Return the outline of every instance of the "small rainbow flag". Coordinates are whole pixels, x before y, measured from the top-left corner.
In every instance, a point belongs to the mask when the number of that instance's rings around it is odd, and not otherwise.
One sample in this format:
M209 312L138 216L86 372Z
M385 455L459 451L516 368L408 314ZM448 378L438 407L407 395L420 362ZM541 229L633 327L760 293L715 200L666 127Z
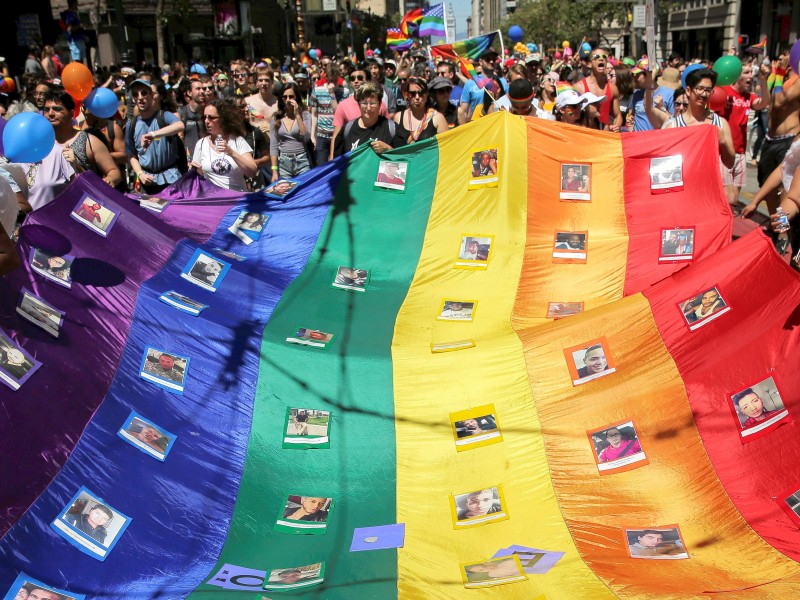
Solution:
M558 81L556 85L556 93L557 95L565 91L573 89L569 82L565 81Z
M411 47L413 43L411 39L404 35L399 28L391 28L387 30L387 38L386 36L387 43L393 50L405 50Z
M744 51L755 54L760 54L764 52L766 48L767 44L767 37L765 36L761 42L757 44L753 45L749 47Z
M406 13L402 20L400 27L401 32L407 37L409 38L418 31L420 22L423 18L424 12L423 8L418 8L410 10Z
M486 50L490 49L497 35L497 31L491 33L459 41L452 44L442 44L430 47L431 56L438 56L459 65L463 74L467 77L473 79L478 75L468 59L478 59Z

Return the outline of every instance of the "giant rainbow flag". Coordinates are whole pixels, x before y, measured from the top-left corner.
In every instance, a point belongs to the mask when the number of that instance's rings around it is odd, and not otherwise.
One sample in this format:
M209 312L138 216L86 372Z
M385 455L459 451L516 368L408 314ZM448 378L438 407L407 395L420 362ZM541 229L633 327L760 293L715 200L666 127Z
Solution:
M794 421L800 412L800 378L793 364L800 345L800 281L757 230L731 244L731 217L717 173L716 131L710 126L618 136L502 113L380 157L364 147L304 176L288 200L231 195L191 176L165 194L173 203L155 215L87 173L22 227L20 250L73 256L71 289L27 267L3 279L1 330L42 366L16 391L0 388L2 510L0 524L0 593L11 599L28 584L62 592L61 598L274 599L281 592L261 590L278 576L316 584L295 589L292 597L333 599L558 598L793 598L800 588L800 441ZM143 353L148 346L191 360L182 367L182 394L142 378ZM65 312L58 339L21 318L15 310L23 288ZM330 418L319 448L297 447L286 419L300 408ZM214 292L182 276L198 250L230 265ZM106 238L69 215L87 195L119 215ZM134 413L167 433L169 451L130 443L123 430ZM251 244L229 232L244 210L270 216L259 239ZM752 424L730 398L749 388L762 398L770 418ZM101 541L80 528L99 501L113 510ZM299 498L325 498L325 519L292 520ZM209 305L196 317L158 299L168 289ZM396 162L406 184L377 185L381 160ZM601 457L615 428L633 450L604 462ZM319 347L287 342L302 338L301 328L334 334ZM461 500L486 492L492 509L479 518ZM602 347L607 368L589 375L588 347ZM462 434L468 421L492 424L475 444ZM354 538L366 551L350 552L356 528L382 527L378 535ZM552 319L564 303L584 303L578 315ZM472 306L471 318L446 318L454 303ZM693 244L667 248L673 231ZM714 290L713 307L691 301ZM383 526L404 523L404 533L385 534ZM336 280L340 266L364 272ZM325 572L299 568L323 563Z

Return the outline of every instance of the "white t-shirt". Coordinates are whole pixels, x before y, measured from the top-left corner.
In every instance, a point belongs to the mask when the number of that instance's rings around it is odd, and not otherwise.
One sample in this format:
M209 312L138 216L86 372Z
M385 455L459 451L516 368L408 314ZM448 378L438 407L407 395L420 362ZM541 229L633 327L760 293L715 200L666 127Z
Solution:
M546 120L555 120L555 116L542 110L539 105L539 100L535 98L532 101L532 105L535 110L535 117ZM506 94L494 102L496 110L504 109L510 112L511 110L511 101L508 95Z
M230 156L216 152L214 142L208 135L198 140L193 155L193 161L201 165L204 177L218 187L238 191L246 191L246 185L244 176L240 168ZM229 135L228 145L236 152L240 154L248 153L253 154L253 150L242 136L233 137Z
M24 163L23 167L28 175L29 187L28 201L34 211L49 203L67 187L75 173L73 168L63 156L63 146L56 141L51 151L43 160L36 163Z

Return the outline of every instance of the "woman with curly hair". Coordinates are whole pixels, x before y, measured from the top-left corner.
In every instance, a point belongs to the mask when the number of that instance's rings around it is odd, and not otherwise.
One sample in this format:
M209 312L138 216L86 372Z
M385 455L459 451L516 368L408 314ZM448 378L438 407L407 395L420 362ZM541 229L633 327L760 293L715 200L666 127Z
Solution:
M245 179L254 177L257 172L257 166L253 157L253 150L244 138L245 131L241 110L230 100L215 100L204 106L204 117L207 135L198 141L194 150L192 164L200 174L217 186L226 189L243 192L247 190Z
M293 82L283 84L283 88L278 100L278 109L274 116L273 122L270 128L270 151L272 175L270 180L274 182L281 178L292 178L307 172L310 168L310 162L306 149L306 145L310 139L312 126L311 113L304 104L297 84Z

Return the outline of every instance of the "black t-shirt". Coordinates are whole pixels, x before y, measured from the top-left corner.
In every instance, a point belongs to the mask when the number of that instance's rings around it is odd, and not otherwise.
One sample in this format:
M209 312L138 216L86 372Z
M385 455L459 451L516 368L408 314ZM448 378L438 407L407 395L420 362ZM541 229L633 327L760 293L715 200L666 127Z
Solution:
M269 141L259 127L254 127L245 121L246 133L244 137L247 142L253 149L254 153L253 155L254 159L259 159L269 154L270 145Z
M187 104L179 109L179 115L185 126L184 137L184 144L189 153L193 154L197 141L203 137L203 129L204 125L203 120L202 107L199 107L199 112L194 112Z
M345 129L348 127L349 123L343 127L336 139L334 150L334 156L339 156L357 148L361 145L375 140L385 142L394 148L405 145L405 141L397 135L397 128L395 125L395 133L393 136L388 119L380 115L377 121L371 128L364 129L360 126L357 120L352 122L352 126L349 127L349 131L345 135Z

